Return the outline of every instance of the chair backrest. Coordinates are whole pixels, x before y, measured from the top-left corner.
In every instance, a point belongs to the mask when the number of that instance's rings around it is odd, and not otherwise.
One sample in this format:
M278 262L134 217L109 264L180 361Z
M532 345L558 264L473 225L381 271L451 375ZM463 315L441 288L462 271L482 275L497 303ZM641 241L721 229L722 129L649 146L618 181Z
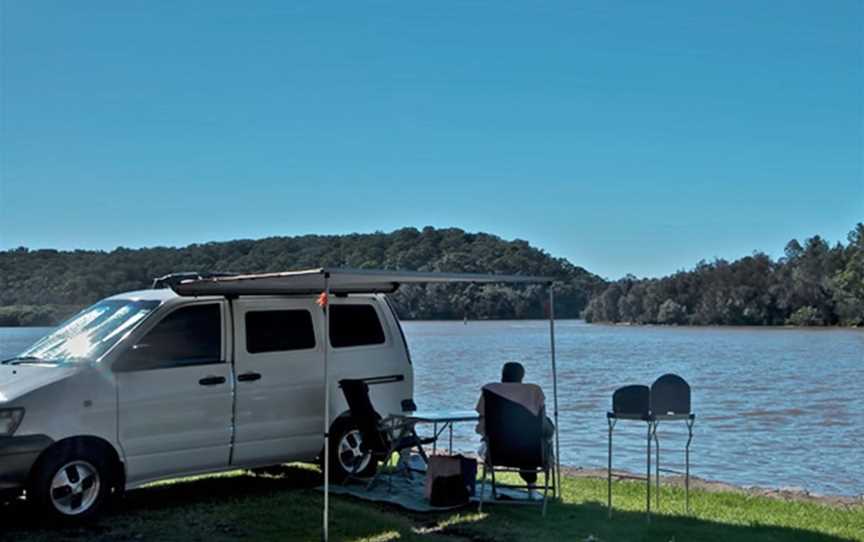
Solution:
M381 430L379 425L380 417L370 400L368 384L362 380L345 379L340 380L339 384L348 405L351 417L361 434L363 447L368 451L375 453L386 453L390 447L385 433Z
M640 385L629 385L617 389L613 394L612 404L613 408L613 413L623 415L638 415L644 417L648 417L650 412L650 391L648 386Z
M678 375L672 374L665 374L657 379L652 385L650 394L651 410L653 414L658 416L680 414L689 414L691 411L691 392L690 387L686 381Z
M485 438L487 450L487 461L494 466L522 468L536 468L545 466L543 427L546 413L543 409L536 415L523 406L487 389L483 389Z

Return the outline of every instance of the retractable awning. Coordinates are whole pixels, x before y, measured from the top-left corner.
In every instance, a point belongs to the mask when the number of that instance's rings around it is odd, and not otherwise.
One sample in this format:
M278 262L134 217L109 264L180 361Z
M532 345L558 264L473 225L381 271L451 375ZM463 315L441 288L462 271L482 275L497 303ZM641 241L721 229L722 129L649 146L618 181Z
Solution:
M398 271L334 268L318 268L307 270L217 277L184 281L174 287L174 291L183 296L216 295L272 295L313 294L322 292L328 286L331 293L337 294L360 293L393 293L403 284L440 283L552 283L552 278L539 276Z
M555 355L553 278L539 276L397 271L333 268L319 268L308 270L205 278L183 281L172 288L181 296L219 295L229 297L245 295L294 295L323 293L325 302L329 294L374 293L393 293L403 284L446 283L531 283L548 285L549 295L550 351L553 386L556 459L554 473L556 493L560 492L560 475L558 423L557 371ZM325 341L323 352L324 380L323 430L324 468L324 497L322 527L322 540L327 541L329 537L329 469L330 445L329 432L330 426L331 396L335 391L329 376L329 341ZM329 337L330 311L322 310L321 315L325 337Z

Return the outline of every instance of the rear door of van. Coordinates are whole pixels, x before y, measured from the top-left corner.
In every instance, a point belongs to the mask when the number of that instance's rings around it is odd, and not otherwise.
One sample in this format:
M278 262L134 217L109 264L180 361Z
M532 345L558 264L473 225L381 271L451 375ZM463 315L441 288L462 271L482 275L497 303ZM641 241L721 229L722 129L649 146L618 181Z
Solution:
M322 447L324 372L321 321L321 310L311 298L258 297L233 300L235 351L235 440L232 465L259 465L294 460L313 459Z

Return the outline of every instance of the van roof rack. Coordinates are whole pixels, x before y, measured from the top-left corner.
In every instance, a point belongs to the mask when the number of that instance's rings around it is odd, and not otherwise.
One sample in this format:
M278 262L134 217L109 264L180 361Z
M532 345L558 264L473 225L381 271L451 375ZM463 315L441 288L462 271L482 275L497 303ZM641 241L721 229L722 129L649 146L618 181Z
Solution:
M203 272L192 271L188 272L178 272L170 273L160 277L154 278L150 289L172 288L176 285L185 280L197 280L221 277L235 276L239 273L223 272Z

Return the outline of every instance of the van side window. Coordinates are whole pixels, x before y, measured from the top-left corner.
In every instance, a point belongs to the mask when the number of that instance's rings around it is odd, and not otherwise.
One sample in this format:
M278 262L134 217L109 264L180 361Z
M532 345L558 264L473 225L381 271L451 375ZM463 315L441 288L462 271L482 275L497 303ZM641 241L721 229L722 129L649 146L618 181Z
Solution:
M306 310L268 310L266 311L250 311L245 314L246 336L246 351L251 354L269 352L310 349L315 347L315 337L312 319L310 312Z
M221 363L221 339L222 331L220 306L216 304L204 304L181 308L171 313L150 330L144 338L128 352L123 361L123 370L146 370L216 363Z
M347 347L380 344L385 343L385 336L375 308L371 305L356 305L334 304L329 306L330 313L330 328L329 332L331 345L335 347Z

